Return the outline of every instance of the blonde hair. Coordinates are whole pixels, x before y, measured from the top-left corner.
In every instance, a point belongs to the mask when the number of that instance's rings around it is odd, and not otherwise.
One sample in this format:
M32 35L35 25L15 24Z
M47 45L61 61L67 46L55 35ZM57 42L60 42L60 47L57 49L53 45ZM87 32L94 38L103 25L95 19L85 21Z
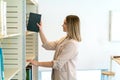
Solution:
M73 39L77 41L81 41L80 30L80 20L78 16L74 15L70 15L66 16L67 30L67 36L69 39Z

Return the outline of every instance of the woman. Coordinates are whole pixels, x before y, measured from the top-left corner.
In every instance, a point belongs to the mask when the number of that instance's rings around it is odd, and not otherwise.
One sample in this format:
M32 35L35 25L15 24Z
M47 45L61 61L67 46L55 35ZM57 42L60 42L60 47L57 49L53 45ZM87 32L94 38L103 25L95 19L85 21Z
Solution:
M39 28L39 32L41 40L43 44L42 46L46 49L49 50L55 50L55 52L54 59L52 61L46 62L40 62L33 60L26 60L36 66L48 67L52 68L52 80L76 80L76 64L78 53L78 45L81 40L80 33L80 21L78 16L74 15L70 15L66 16L66 17L62 26L63 27L63 31L66 32L66 36L56 41L51 42L47 41L47 40L42 30L42 25L37 24Z

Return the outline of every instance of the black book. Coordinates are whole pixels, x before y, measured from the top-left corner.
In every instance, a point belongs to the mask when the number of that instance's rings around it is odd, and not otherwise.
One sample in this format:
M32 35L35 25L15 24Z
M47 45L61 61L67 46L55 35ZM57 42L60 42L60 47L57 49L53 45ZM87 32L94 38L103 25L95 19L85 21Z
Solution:
M37 23L40 23L41 19L41 14L34 13L30 12L28 22L27 29L28 31L39 32L39 27L38 29Z

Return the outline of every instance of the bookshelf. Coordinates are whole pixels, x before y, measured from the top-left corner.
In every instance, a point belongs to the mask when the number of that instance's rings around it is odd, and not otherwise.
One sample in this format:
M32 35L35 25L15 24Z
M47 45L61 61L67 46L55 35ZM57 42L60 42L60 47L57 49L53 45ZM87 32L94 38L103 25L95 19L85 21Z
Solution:
M33 32L28 32L26 29L26 23L28 19L29 15L28 15L30 11L33 12L37 12L38 6L37 1L35 0L0 0L6 2L7 6L6 7L6 19L7 35L4 35L0 34L0 42L2 46L1 47L3 50L4 66L5 70L4 72L5 76L5 80L25 80L26 78L26 67L31 64L26 62L26 59L34 59L38 60L38 34ZM38 80L37 77L38 72L38 68L34 66L32 66L32 80ZM1 5L0 4L0 14L2 10ZM0 24L2 23L2 20L0 16ZM0 25L0 30L1 30L1 26ZM0 15L1 17L1 13Z

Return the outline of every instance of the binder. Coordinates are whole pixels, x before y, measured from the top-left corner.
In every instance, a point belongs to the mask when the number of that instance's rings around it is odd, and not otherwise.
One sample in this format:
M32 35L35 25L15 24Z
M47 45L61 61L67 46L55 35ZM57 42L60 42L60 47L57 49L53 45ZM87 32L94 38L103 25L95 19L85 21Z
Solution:
M38 29L37 23L40 23L41 19L41 14L34 13L30 12L28 22L27 29L28 31L39 32L39 27Z
M4 80L4 68L3 59L2 48L0 48L0 80Z
M26 80L32 80L32 66L28 66L26 69Z

